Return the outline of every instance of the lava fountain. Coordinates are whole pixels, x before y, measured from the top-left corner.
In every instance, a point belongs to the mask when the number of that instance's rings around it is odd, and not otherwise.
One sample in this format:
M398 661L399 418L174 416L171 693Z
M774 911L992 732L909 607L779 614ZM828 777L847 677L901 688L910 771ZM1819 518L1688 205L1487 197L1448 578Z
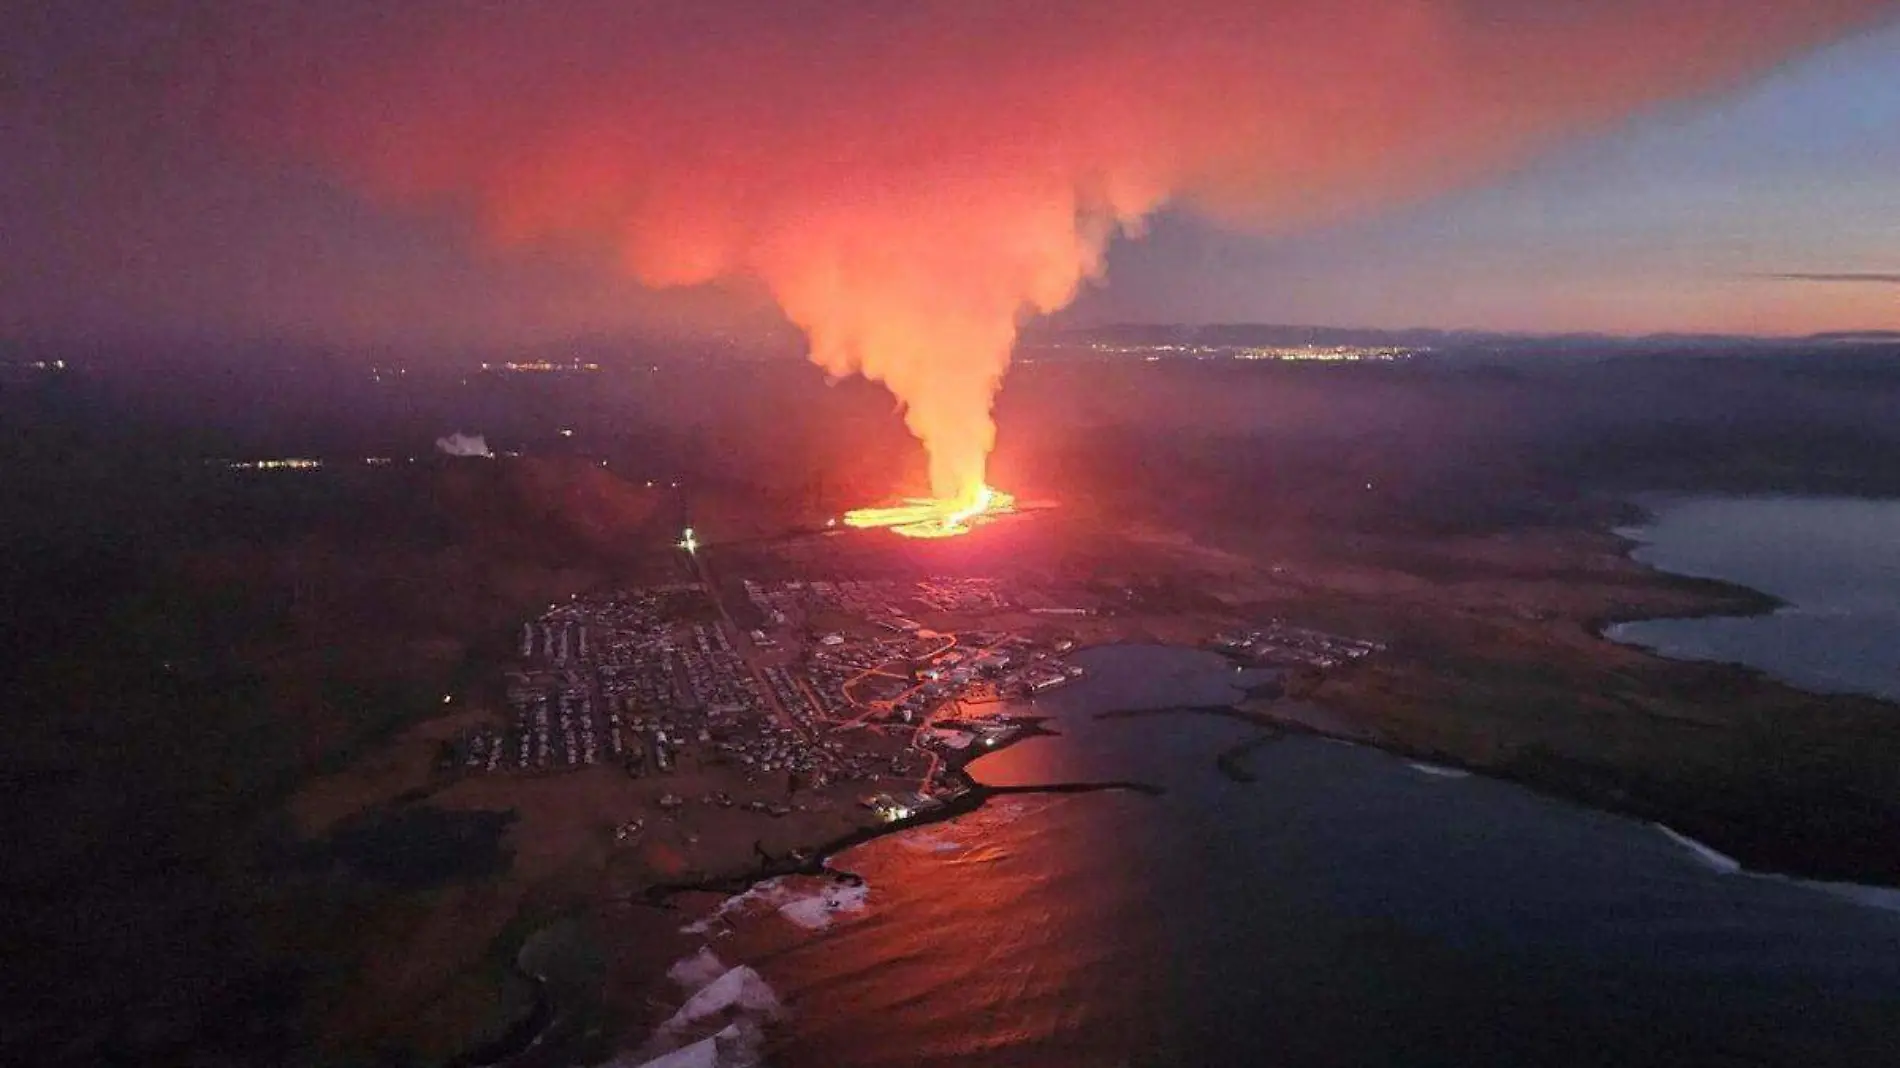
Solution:
M1015 512L1015 498L1009 494L980 484L973 493L961 498L909 498L900 506L858 509L847 513L844 518L846 525L859 529L886 528L900 535L918 538L945 538L969 533L978 525L998 515Z

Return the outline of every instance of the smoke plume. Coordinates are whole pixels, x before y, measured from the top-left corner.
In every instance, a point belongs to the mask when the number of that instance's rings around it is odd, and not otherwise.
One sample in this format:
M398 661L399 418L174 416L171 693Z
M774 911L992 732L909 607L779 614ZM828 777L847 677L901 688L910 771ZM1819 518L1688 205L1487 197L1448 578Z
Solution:
M435 445L437 450L446 455L456 457L492 457L492 453L482 434L466 435L458 431L437 439Z
M1892 0L761 0L545 0L517 5L448 0L373 6L340 0L246 26L238 60L250 134L323 160L378 197L474 213L497 241L604 243L639 280L660 288L741 279L760 283L809 338L811 358L832 375L862 374L888 386L929 455L932 493L967 501L981 484L995 430L989 412L1023 318L1062 307L1101 272L1108 242L1170 203L1248 227L1295 227L1438 192L1504 169L1557 140L1604 128L1663 101L1726 88L1893 11Z

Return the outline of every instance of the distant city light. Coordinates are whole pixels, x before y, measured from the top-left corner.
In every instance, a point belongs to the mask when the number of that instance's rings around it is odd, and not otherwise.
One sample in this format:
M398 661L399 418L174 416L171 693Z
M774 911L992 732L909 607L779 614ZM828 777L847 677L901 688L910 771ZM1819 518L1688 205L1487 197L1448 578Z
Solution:
M1121 344L1098 342L1079 346L1089 353L1111 356L1137 356L1150 363L1171 359L1304 362L1398 362L1416 358L1427 350L1396 346L1316 345L1258 346L1238 345L1166 344Z
M687 526L684 530L682 537L677 546L691 554L696 553L699 543L693 528Z
M518 374L529 373L588 373L597 372L601 369L598 363L578 360L566 361L556 361L538 360L536 361L492 363L484 362L480 365L482 371L488 373Z
M230 470L311 470L321 468L324 462L318 459L300 458L284 458L249 461L233 461L226 464Z

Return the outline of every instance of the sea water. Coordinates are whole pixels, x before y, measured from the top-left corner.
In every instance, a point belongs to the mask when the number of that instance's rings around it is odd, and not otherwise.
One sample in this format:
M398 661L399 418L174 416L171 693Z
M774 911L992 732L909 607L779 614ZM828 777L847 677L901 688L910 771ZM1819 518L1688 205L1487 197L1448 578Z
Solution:
M1609 637L1676 658L1733 662L1756 667L1796 686L1823 693L1860 693L1900 700L1900 501L1820 498L1677 498L1654 503L1652 522L1619 532L1641 543L1632 555L1638 560L1664 571L1737 583L1776 596L1785 606L1767 615L1655 620L1620 624L1605 631Z
M1654 825L1564 804L1482 776L1450 777L1374 750L1293 737L1251 751L1255 783L1239 784L1217 773L1214 756L1256 728L1209 714L1096 719L1098 712L1168 704L1184 691L1200 704L1227 686L1233 669L1203 652L1118 646L1079 655L1088 678L1039 702L1060 736L1032 739L976 762L973 773L992 785L1085 780L1151 781L1165 794L1011 795L963 818L869 843L835 860L865 878L863 894L823 929L809 929L765 906L736 912L718 958L755 970L777 999L760 1056L781 1068L983 1065L1511 1065L1886 1064L1900 1047L1900 914L1807 886L1742 874Z

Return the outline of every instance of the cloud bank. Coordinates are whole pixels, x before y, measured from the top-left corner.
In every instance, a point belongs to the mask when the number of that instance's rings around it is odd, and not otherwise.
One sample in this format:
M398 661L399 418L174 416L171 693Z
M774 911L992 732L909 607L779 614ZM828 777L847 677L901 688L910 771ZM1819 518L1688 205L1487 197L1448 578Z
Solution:
M812 359L832 375L862 374L888 386L929 454L932 493L967 500L980 486L995 430L989 412L1023 317L1060 308L1101 271L1109 242L1170 203L1249 227L1296 227L1439 192L1508 167L1555 141L1604 128L1659 102L1722 89L1893 11L1885 0L919 0L704 0L364 3L342 0L313 10L266 5L234 31L235 127L252 143L318 160L379 199L475 215L496 242L605 244L640 281L659 288L740 279L761 284L809 340Z
M1864 272L1793 272L1771 275L1774 279L1784 281L1832 283L1900 285L1900 273Z

